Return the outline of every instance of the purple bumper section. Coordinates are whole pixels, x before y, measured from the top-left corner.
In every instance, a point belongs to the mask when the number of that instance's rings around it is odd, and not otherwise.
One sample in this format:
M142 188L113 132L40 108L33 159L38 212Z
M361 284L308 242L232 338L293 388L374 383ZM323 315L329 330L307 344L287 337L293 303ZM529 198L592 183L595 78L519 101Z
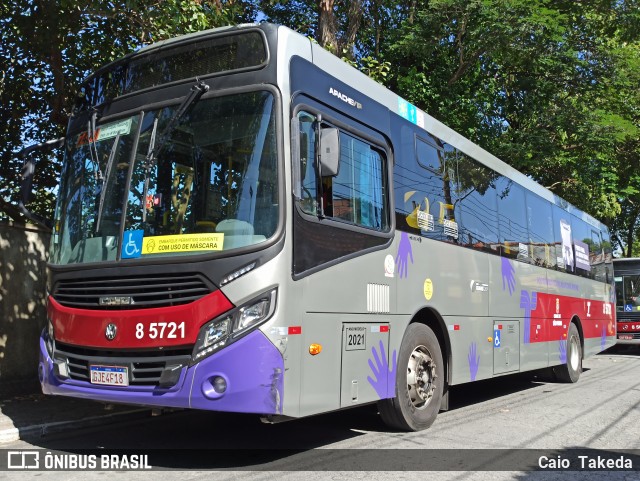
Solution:
M256 331L211 356L190 367L184 367L179 380L173 388L156 388L144 386L114 387L93 385L88 382L71 380L61 381L54 374L53 363L47 352L44 337L40 338L40 380L43 393L84 398L108 402L165 407L189 408L219 411L265 414L282 414L284 362L281 353L260 331ZM217 375L226 380L227 390L221 394L214 391L213 381Z

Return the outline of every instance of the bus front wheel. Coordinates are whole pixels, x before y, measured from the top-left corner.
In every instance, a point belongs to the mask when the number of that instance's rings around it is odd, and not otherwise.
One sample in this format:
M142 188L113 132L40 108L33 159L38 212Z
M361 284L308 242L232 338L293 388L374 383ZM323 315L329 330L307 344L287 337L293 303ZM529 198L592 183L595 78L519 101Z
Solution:
M397 361L397 371L395 383L395 398L381 400L379 404L380 414L383 420L388 426L405 431L416 431L428 428L435 420L440 408L445 380L442 353L436 336L430 328L420 323L414 323L409 325L404 335Z
M567 383L573 383L577 382L582 371L582 349L579 332L575 324L571 323L567 334L566 351L566 364L561 365L556 368L555 371L556 376L559 381Z

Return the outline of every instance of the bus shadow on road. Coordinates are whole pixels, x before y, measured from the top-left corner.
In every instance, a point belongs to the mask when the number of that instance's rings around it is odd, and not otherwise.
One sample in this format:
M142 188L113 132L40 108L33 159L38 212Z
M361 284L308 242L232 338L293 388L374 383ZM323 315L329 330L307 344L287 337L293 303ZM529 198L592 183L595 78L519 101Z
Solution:
M455 410L501 397L507 395L534 389L539 389L549 382L553 383L554 381L551 375L547 373L522 373L490 379L454 386L450 390L450 399L449 410Z
M599 356L608 355L623 356L636 357L636 358L640 357L640 345L617 344L598 354Z
M394 436L398 435L384 425L379 415L376 403L349 409L276 424L262 424L257 416L240 414L188 410L173 412L158 416L94 427L52 436L32 436L23 439L35 446L52 450L82 454L89 452L147 454L153 466L166 469L241 470L294 470L303 465L310 469L323 469L316 464L319 460L330 461L336 457L342 459L352 446L359 446L358 438L369 433L388 433ZM456 410L502 397L538 389L542 392L554 381L543 378L542 373L523 373L456 386L450 389L450 410ZM337 443L345 448L331 449Z

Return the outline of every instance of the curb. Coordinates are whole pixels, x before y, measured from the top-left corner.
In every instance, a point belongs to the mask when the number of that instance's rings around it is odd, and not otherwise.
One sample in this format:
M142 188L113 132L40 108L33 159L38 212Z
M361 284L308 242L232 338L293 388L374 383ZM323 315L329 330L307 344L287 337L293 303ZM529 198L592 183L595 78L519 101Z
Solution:
M0 429L0 445L6 443L14 442L30 436L38 436L42 437L51 434L61 433L73 429L78 429L102 425L110 421L123 421L132 420L141 417L141 414L148 414L152 412L148 409L137 409L134 410L82 418L77 420L52 422L33 425L16 428L16 427Z

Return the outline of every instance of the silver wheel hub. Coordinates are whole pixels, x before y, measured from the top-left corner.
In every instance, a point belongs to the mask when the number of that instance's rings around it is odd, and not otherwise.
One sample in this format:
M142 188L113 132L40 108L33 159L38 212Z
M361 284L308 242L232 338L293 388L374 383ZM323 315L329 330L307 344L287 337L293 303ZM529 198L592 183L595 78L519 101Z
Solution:
M437 378L435 362L426 347L421 345L414 349L409 358L407 369L407 385L410 399L414 407L418 409L422 409L426 407L430 400L432 399L436 389L435 384Z

